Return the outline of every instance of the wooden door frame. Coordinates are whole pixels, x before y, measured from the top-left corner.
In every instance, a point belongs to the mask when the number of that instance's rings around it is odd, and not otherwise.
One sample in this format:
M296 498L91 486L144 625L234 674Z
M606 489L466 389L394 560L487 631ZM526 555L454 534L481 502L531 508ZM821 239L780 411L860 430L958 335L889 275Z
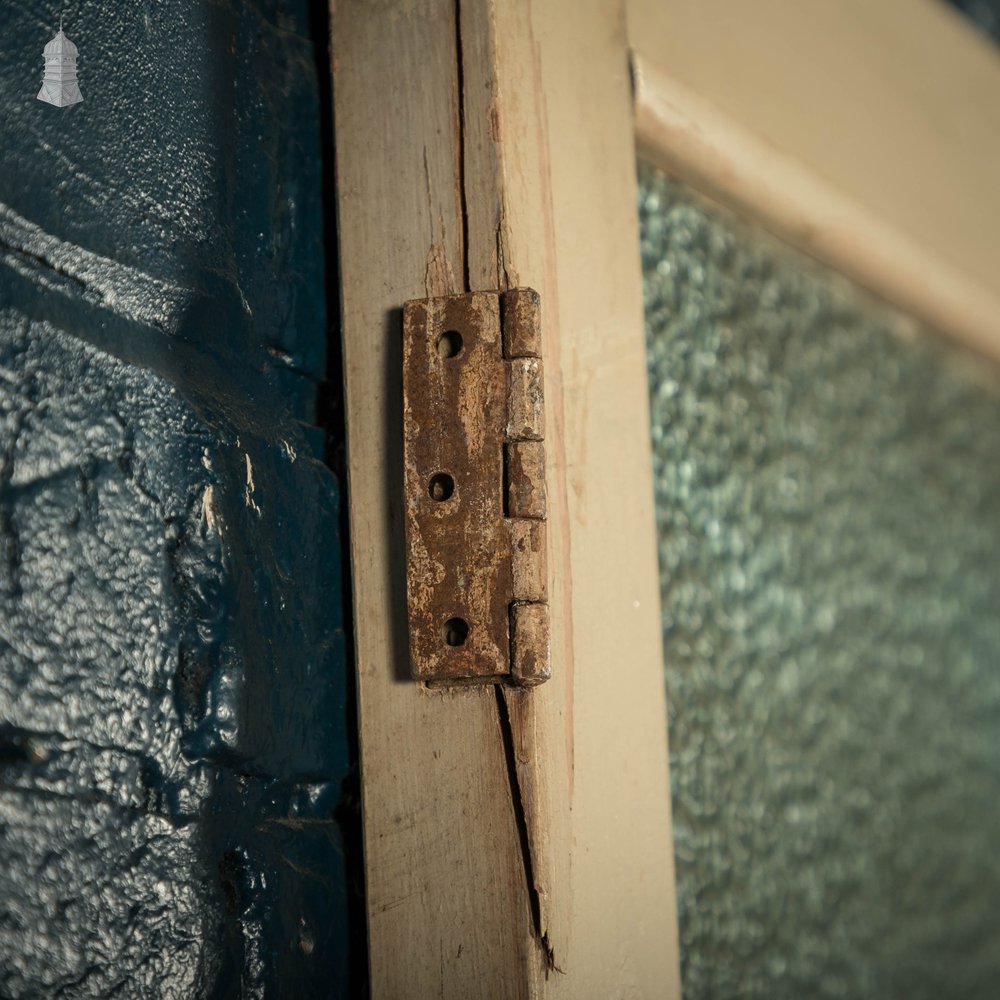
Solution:
M908 314L984 355L1000 361L1000 186L995 182L1000 155L1000 60L995 46L940 0L761 0L741 7L722 0L627 0L635 84L636 136L640 155L870 289Z
M864 0L842 0L843 16L810 29L798 8L829 9L818 0L764 0L752 10L716 0L403 0L335 0L331 11L350 517L372 995L378 997L677 997L680 986L635 177L635 111L641 150L722 200L756 215L790 241L817 228L780 224L782 214L754 210L767 199L731 180L739 171L713 170L730 148L709 142L699 157L678 157L678 123L731 125L811 178L871 219L917 252L909 267L909 285L937 261L953 280L922 314L983 350L996 340L999 288L983 276L979 219L939 198L932 214L947 251L933 254L933 230L912 225L912 213L940 175L965 182L995 219L998 200L966 149L942 155L949 94L1000 80L996 56L928 0L885 0L882 20L864 12ZM541 292L548 419L549 581L553 678L539 688L428 689L408 679L401 498L401 306L412 297L529 285ZM865 86L829 90L820 73L806 74L800 56L852 57L869 84L888 50L895 75L888 115L926 91L927 67L912 62L927 29L946 39L930 81L937 129L894 128L904 156L924 155L923 182L892 186L902 162L883 151L862 170L811 130L809 115L780 91L805 79L814 110L840 121L862 110ZM764 11L765 26L795 25L790 58L744 45ZM988 133L971 144L975 155L998 151L992 113L966 106L962 127ZM893 293L907 282L877 282L869 270L854 275L912 310L925 300ZM799 244L845 269L852 256L798 239ZM755 118L761 102L792 111ZM727 60L719 79L698 61ZM878 121L865 132L875 150ZM897 46L889 30L906 22Z

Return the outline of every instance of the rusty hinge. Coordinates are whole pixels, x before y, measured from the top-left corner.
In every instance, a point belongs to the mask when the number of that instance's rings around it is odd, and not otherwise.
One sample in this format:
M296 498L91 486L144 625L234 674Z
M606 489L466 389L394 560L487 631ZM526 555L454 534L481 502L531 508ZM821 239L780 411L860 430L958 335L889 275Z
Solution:
M452 683L509 681L532 686L549 678L549 613L547 594L544 418L539 295L529 288L503 292L476 292L407 302L403 317L404 450L409 640L412 675L421 681Z

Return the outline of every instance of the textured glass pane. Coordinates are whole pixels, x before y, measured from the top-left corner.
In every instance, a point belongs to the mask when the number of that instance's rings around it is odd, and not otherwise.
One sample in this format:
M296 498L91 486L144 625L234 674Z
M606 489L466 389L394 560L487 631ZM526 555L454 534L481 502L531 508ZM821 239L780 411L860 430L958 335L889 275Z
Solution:
M643 168L640 199L667 684L683 981L686 1000L723 997L966 998L1000 996L1000 399L985 365L953 357L858 289L692 196L683 187Z

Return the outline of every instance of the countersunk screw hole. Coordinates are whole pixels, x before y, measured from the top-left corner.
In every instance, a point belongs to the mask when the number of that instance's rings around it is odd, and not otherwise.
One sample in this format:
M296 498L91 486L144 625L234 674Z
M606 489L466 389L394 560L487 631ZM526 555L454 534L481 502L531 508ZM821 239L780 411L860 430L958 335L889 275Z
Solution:
M443 359L448 359L456 357L461 351L463 344L463 339L460 333L454 330L448 330L441 335L437 342L437 352L439 357Z
M468 636L469 630L469 625L463 618L455 617L448 620L444 626L444 639L447 645L453 647L458 647L464 645Z
M441 502L448 500L454 494L454 480L449 474L441 472L432 476L429 483L429 495L434 501Z

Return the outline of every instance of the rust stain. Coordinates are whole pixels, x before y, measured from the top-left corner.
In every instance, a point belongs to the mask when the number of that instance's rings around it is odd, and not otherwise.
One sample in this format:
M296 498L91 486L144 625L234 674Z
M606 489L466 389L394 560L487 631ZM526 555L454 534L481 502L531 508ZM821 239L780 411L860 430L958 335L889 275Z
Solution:
M547 603L535 602L516 602L510 608L511 642L511 674L516 683L526 686L533 686L548 680L551 675L549 655L549 607Z
M538 581L546 576L545 494L541 376L538 294L522 289L506 293L488 292L431 297L407 303L404 309L403 378L405 515L411 672L417 680L448 683L512 681L526 686L540 683L549 677L549 637L547 596ZM439 256L431 255L427 270L438 268Z
M490 138L495 143L501 143L503 136L503 113L501 101L499 95L494 95L490 100L487 111Z
M508 513L513 517L545 519L547 508L544 474L545 470L544 445L542 441L531 440L517 440L505 445L507 504Z

